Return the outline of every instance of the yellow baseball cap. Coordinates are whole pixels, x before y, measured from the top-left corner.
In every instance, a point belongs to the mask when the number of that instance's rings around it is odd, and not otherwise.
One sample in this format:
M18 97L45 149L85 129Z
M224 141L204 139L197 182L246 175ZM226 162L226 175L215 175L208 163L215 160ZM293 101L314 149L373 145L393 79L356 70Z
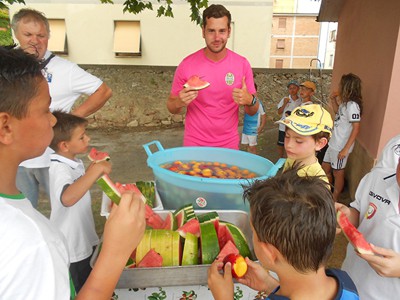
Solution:
M297 133L301 135L307 136L316 134L322 131L330 134L330 136L332 132L333 122L331 116L328 111L324 109L321 105L317 104L310 104L298 107L292 111L291 115L282 120L280 120L277 122L283 124Z
M303 86L307 88L312 89L315 93L316 89L316 86L314 82L310 81L306 81L302 83L301 82L300 86Z

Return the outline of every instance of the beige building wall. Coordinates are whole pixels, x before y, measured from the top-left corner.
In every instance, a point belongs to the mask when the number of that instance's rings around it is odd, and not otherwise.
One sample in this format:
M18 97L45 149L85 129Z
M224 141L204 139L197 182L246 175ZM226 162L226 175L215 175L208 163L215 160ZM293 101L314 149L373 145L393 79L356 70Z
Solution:
M270 66L272 68L309 68L311 59L317 58L318 54L320 27L320 23L316 23L316 15L308 16L302 16L290 14L277 14L273 16L272 27ZM284 41L284 50L281 45L283 39ZM282 28L283 23L287 25L283 28ZM283 61L282 66L279 61ZM283 19L287 20L284 22Z
M176 66L185 56L205 46L201 31L201 27L190 21L190 8L187 1L174 1L173 8L174 18L162 17L157 19L156 14L157 4L154 5L154 11L146 11L136 15L128 13L123 13L122 1L115 0L113 4L100 4L99 0L64 1L26 0L26 7L34 8L45 13L48 19L65 19L68 47L68 54L66 58L79 64L134 65L165 66ZM233 50L246 57L254 68L263 68L268 67L270 46L272 11L272 0L255 0L247 1L232 0L217 2L225 5L232 15L233 31L228 45ZM115 57L113 50L114 24L118 20L129 20L140 21L141 39L141 56L135 57ZM14 4L10 8L10 17L24 5Z

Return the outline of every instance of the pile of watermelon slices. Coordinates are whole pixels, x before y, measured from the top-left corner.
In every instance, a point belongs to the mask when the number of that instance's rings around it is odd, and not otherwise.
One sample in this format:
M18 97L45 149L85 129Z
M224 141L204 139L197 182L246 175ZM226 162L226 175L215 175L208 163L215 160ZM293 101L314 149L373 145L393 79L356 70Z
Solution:
M130 260L126 267L132 268L135 267L151 267L182 266L204 264L210 264L216 259L222 261L226 255L233 253L238 254L253 259L253 255L250 249L245 236L239 227L231 223L220 220L218 213L214 211L200 214L195 214L192 204L187 204L174 212L168 211L165 219L162 218L146 204L146 220L147 228L142 240L131 256L134 262Z
M183 266L189 265L210 264L216 259L222 262L226 255L233 253L241 255L253 259L253 255L250 249L246 238L241 229L234 224L220 220L217 211L212 211L196 215L192 204L190 203L178 209L174 212L166 211L166 216L163 220L159 214L154 211L150 205L145 204L146 210L145 216L147 228L143 238L132 254L126 265L127 268L144 267ZM139 194L146 204L146 199L136 185L132 184L127 184L123 185L112 181L108 175L104 175L96 181L102 189L113 202L118 205L122 194L126 190L131 190Z

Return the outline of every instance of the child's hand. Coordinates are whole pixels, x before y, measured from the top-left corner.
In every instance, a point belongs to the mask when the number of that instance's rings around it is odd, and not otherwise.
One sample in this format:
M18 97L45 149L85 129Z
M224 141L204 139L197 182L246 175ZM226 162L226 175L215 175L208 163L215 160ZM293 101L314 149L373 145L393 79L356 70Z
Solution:
M387 249L375 246L371 244L372 250L378 255L361 254L357 253L357 255L366 260L369 265L375 270L378 275L385 277L400 277L400 254L390 249Z
M102 161L100 162L94 162L90 164L87 170L87 172L90 170L92 170L98 174L100 176L101 176L105 174L110 174L112 169L112 165L110 161Z
M224 273L220 274L219 270L222 270L223 263L221 262L214 261L208 270L208 286L212 293L215 300L222 300L226 299L228 300L232 300L234 296L234 289L231 270L231 264L226 262L224 269Z
M110 258L115 259L120 257L126 262L133 251L142 239L146 225L145 218L145 207L141 198L136 194L132 192L124 192L122 195L119 205L113 205L108 219L105 225L102 251L106 250L110 252Z
M247 273L243 277L238 279L237 281L242 284L246 285L251 288L258 291L266 291L269 295L275 288L279 286L279 282L271 276L267 270L263 268L260 264L254 262L248 258L245 258L248 268Z

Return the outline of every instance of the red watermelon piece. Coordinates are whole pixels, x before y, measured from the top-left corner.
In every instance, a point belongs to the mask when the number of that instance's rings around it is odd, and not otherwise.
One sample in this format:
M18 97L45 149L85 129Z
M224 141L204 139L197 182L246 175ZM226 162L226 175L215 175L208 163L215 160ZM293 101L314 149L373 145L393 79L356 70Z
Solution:
M92 148L88 155L89 160L94 161L92 162L97 162L106 161L110 160L110 157L108 153L106 152L97 151L97 149L96 148Z
M174 214L170 211L168 211L165 220L164 220L162 229L172 230L176 230L176 220Z
M210 85L210 83L201 79L199 76L196 75L192 75L184 85L185 88L189 88L192 90L200 90L206 88Z
M219 222L218 230L217 232L220 249L222 249L228 241L234 242L232 235L224 222Z
M145 207L145 213L146 225L154 229L163 229L164 221L159 215L154 212L150 206L146 204Z
M179 228L177 230L182 237L184 238L186 237L186 233L188 233L188 232L196 236L196 237L200 237L200 225L199 221L195 218L192 219L188 221L183 225Z
M349 220L344 213L339 210L337 213L337 221L344 234L350 243L352 244L356 251L362 254L367 254L374 255L374 253L371 246L365 239L361 232L358 231L355 227Z
M228 240L225 245L221 250L216 259L218 261L222 262L227 255L232 254L239 254L239 251L232 241Z
M136 267L138 268L149 267L162 267L162 263L163 259L162 256L153 249L150 249L140 262L138 263Z

